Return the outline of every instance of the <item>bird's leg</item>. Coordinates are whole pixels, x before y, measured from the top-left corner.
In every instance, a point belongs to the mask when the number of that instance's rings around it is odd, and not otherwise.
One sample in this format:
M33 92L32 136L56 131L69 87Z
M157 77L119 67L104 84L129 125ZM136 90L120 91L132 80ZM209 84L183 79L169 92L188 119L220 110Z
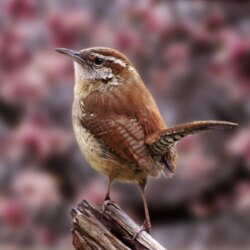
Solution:
M144 230L149 233L151 232L151 226L149 212L147 203L146 194L146 187L147 181L146 179L144 180L143 181L139 183L141 193L143 201L144 208L145 218L144 222L142 226L142 230Z
M149 212L146 197L146 192L145 194L147 181L145 178L143 181L139 182L139 185L143 201L145 217L145 219L139 231L139 232L134 235L133 239L135 239L144 231L145 231L150 234L151 232L151 226Z
M109 201L111 201L110 194L111 187L113 180L114 179L109 178L108 188L104 199L104 202Z
M113 179L109 178L108 188L105 196L102 208L103 210L103 217L105 213L108 205L111 200L110 196L111 184L112 186Z

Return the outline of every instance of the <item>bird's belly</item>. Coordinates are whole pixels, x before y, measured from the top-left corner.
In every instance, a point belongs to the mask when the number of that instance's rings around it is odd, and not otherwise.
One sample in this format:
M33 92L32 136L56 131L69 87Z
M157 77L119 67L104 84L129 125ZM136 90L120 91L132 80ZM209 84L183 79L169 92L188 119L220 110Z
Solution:
M99 171L110 178L114 179L118 179L124 181L138 181L142 178L146 177L147 173L136 166L135 165L118 158L116 155L109 151L103 143L92 135L92 134L79 124L79 121L73 121L73 126L75 135L81 152L90 165L96 170Z

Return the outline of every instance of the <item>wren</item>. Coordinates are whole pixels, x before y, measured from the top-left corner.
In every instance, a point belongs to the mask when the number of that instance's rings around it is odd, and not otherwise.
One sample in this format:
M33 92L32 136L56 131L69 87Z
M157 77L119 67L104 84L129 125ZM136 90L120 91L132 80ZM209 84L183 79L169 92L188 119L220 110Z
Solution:
M171 128L167 127L152 96L144 84L140 76L135 68L125 55L114 49L102 47L94 47L77 51L61 48L55 50L66 55L73 59L75 74L74 97L72 112L73 125L75 136L81 151L85 158L93 168L108 177L109 183L106 195L104 200L110 200L110 191L112 182L115 180L138 183L141 191L144 206L145 218L142 228L150 233L151 227L149 214L145 192L148 177L158 177L167 170L169 174L173 174L176 168L178 159L176 145L182 138L195 133L209 130L229 128L236 126L237 124L224 121L198 121L175 126Z

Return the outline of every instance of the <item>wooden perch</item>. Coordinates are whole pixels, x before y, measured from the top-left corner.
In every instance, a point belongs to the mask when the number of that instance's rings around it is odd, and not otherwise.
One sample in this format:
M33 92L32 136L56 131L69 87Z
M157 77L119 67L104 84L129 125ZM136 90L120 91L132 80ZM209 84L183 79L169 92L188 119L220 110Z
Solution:
M147 233L143 231L136 239L132 238L139 232L140 228L120 207L113 202L106 202L104 205L105 208L97 208L93 206L86 201L82 201L77 207L76 209L72 209L71 213L73 220L73 227L72 231L73 239L73 244L76 250L91 250L93 249L110 250L167 250Z

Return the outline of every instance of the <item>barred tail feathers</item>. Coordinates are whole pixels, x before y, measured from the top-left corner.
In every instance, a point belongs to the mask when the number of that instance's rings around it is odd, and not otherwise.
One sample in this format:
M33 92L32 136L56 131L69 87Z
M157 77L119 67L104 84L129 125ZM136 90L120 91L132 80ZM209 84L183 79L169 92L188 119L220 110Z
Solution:
M197 121L184 124L178 125L174 127L165 129L160 131L158 131L150 135L146 138L145 143L149 145L150 150L154 155L159 156L163 156L169 149L171 147L175 145L183 138L190 135L201 132L206 131L218 129L225 129L232 128L238 125L238 124L230 122L222 121L217 121L209 120L207 121Z

